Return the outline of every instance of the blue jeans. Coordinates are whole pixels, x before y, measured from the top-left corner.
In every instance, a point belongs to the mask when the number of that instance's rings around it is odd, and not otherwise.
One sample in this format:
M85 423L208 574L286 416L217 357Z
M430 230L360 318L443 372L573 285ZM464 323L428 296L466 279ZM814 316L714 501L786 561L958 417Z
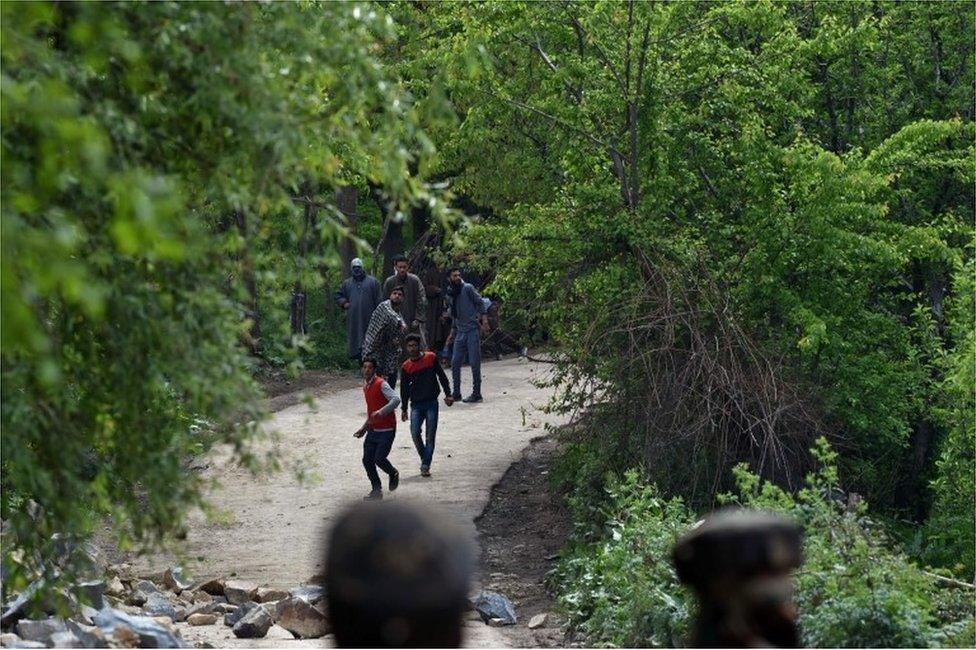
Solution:
M436 433L438 421L439 406L436 398L432 400L412 403L410 415L410 423L411 435L416 449L421 459L421 469L426 471L430 468L435 447ZM422 427L426 428L426 443L423 439L421 432Z
M481 396L481 338L479 329L475 328L469 331L458 331L455 337L451 364L453 385L453 397L461 397L461 368L465 358L471 367L473 387L473 395Z
M369 428L365 437L363 447L363 464L373 490L381 490L382 486L377 470L377 466L390 476L397 471L387 458L392 448L395 436L395 429L384 431L377 431Z

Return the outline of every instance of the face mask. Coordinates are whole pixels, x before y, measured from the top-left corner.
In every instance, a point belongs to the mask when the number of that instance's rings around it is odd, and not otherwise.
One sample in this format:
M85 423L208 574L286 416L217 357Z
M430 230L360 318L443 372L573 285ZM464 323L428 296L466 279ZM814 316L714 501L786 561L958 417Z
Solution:
M352 268L352 276L357 279L361 279L365 276L365 272L363 268L358 266Z

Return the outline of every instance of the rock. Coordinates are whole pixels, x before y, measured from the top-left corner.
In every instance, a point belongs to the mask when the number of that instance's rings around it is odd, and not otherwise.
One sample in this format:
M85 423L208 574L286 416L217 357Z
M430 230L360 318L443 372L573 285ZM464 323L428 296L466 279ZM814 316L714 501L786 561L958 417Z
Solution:
M44 643L29 641L24 641L22 640L9 647L16 648L32 648L34 649L45 648L48 646Z
M293 640L295 639L294 635L279 625L275 624L270 627L265 638L273 640Z
M203 590L199 590L192 593L192 603L214 603L214 598L211 594Z
M211 595L224 595L225 581L222 579L211 579L201 583L195 590L204 592Z
M239 605L245 602L255 600L257 589L255 584L243 581L234 580L230 580L225 583L223 595L227 598L227 603Z
M133 576L131 564L126 563L120 563L116 564L110 564L107 568L107 573L112 576L123 578L130 578Z
M225 614L224 619L225 625L232 627L251 611L259 605L253 602L247 602L238 607L236 611Z
M188 618L188 617L198 613L207 614L211 613L215 611L213 603L198 603L185 610L185 617Z
M232 613L238 610L240 606L228 604L229 603L219 603L212 605L212 611L223 614Z
M105 581L100 580L96 581L88 581L79 583L73 586L72 591L82 602L96 609L101 609L104 605L104 601L103 597L106 589L106 585Z
M493 627L502 627L508 625L502 618L492 617L487 622L488 626Z
M26 606L33 598L37 591L41 589L44 584L44 580L40 578L30 583L27 588L12 601L6 604L2 614L0 614L0 624L4 627L10 625L23 616Z
M79 624L70 620L65 623L68 629L80 642L80 647L87 648L103 648L108 645L105 634L97 627L93 626Z
M176 605L174 609L176 616L175 620L178 622L182 622L186 620L187 616L187 607L180 605Z
M189 588L190 584L185 578L182 567L171 567L164 572L162 585L178 594L185 589Z
M513 607L509 600L503 595L496 592L488 591L482 591L473 601L474 608L481 616L483 621L489 623L491 618L498 618L502 620L505 625L513 625L518 621Z
M22 640L43 643L47 643L53 634L67 630L66 624L64 620L56 618L48 618L50 619L35 620L23 619L18 622L16 626L16 633Z
M82 648L84 647L79 639L70 631L64 631L52 635L49 642L51 648Z
M197 613L187 618L186 622L192 626L214 625L217 621L219 617L215 614L209 614Z
M235 636L239 638L262 638L266 635L272 624L272 618L264 608L259 606L256 606L242 618L233 626L232 631Z
M113 647L130 648L138 648L140 644L140 636L131 628L128 625L120 624L113 630L111 638L113 642Z
M257 602L262 603L275 602L287 598L290 594L285 590L263 587L258 588L254 599Z
M171 622L175 622L177 617L177 613L174 607L169 601L164 594L158 592L150 594L143 609L147 615L154 617L167 617Z
M324 573L319 573L312 576L306 580L304 584L322 586L326 584L325 575Z
M4 633L0 635L0 647L10 647L21 640L16 634L12 633Z
M122 597L125 593L125 588L118 576L113 576L105 583L104 594L116 597Z
M332 630L326 615L323 602L320 608L315 606L305 599L293 596L277 602L275 618L278 625L300 638L317 638L323 636Z
M177 648L182 647L181 641L177 635L166 626L160 624L151 618L142 616L135 616L110 608L104 608L95 618L95 623L101 630L114 636L117 641L121 641L120 637L126 637L125 628L134 633L138 644L142 647L157 648Z
M205 649L211 649L215 648L215 646L208 642L197 642L194 647L196 648Z
M325 591L324 587L318 586L309 586L303 585L289 590L289 596L300 598L313 605L317 603L325 598Z
M541 613L532 617L527 625L531 629L536 629L542 627L546 623L548 616L546 613Z

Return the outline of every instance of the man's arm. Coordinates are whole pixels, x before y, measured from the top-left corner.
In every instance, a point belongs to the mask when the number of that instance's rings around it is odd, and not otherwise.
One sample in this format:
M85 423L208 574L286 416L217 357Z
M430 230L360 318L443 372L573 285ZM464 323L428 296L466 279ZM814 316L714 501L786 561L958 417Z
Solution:
M336 304L341 308L345 309L350 301L348 296L347 289L347 284L344 280L340 285L339 290L335 292L334 296Z
M414 319L420 323L424 323L426 319L426 309L427 303L426 294L426 290L419 277L415 276L413 278L416 288L415 314Z
M441 386L444 391L445 395L450 396L451 392L450 386L445 371L439 363L435 363L434 366L437 378Z
M411 376L405 369L401 367L400 372L400 395L403 412L406 412L409 402L409 393L412 381Z
M469 289L468 295L470 299L474 301L473 303L479 316L478 317L479 324L482 329L486 329L487 325L486 308L483 300L480 294L472 284L468 284L465 289Z
M379 409L375 414L377 416L384 416L393 412L400 403L400 398L386 380L382 380L381 387L381 392L388 401L386 405Z

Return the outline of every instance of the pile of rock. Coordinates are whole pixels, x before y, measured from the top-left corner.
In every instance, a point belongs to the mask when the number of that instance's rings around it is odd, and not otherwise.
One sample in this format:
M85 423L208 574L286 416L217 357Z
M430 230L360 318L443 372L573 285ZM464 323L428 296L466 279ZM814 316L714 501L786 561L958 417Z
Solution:
M33 620L25 618L28 602L40 586L34 585L5 606L2 614L0 644L4 647L30 647L79 648L112 647L174 648L187 647L176 625L183 622L191 626L225 624L238 638L318 638L332 631L326 613L324 588L316 584L303 585L287 590L273 589L234 579L210 579L193 582L187 580L179 568L171 568L160 574L136 576L128 565L109 566L104 580L76 585L67 596L75 611L69 618L51 617Z

